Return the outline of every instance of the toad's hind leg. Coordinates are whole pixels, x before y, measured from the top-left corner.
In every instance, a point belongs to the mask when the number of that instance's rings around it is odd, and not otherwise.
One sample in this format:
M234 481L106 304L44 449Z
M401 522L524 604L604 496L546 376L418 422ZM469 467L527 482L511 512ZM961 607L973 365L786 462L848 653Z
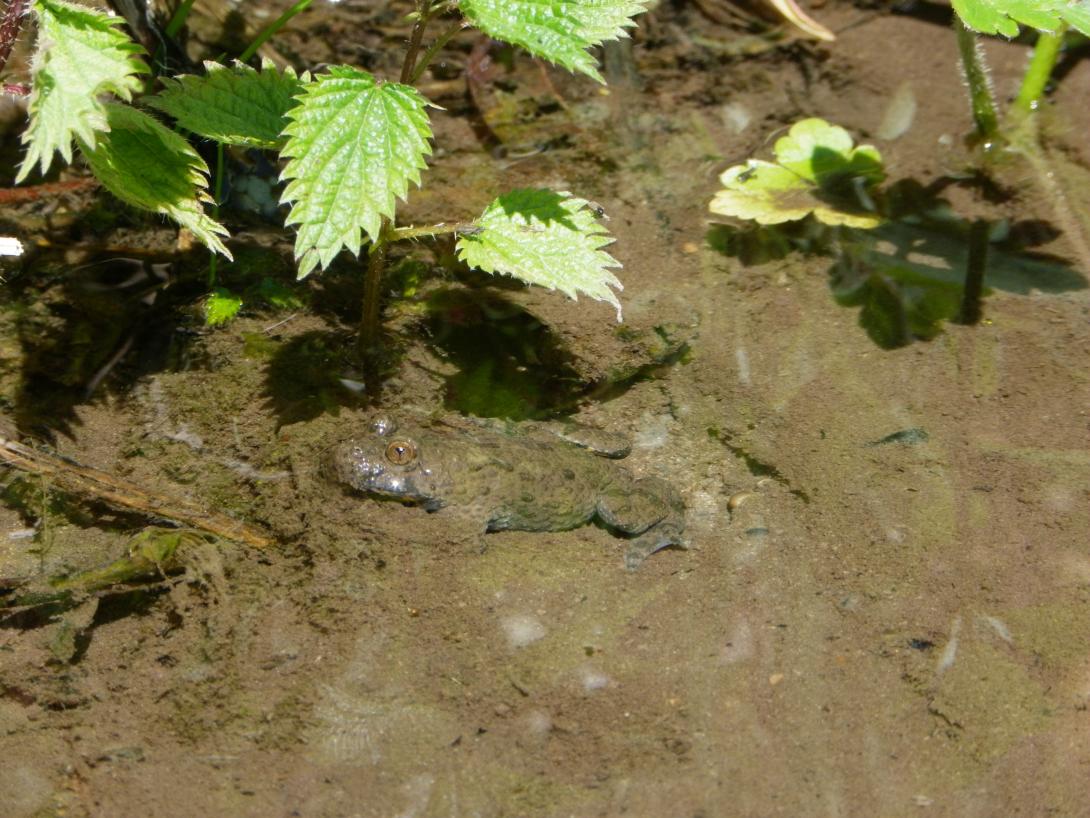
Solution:
M672 546L688 549L688 542L683 536L684 524L682 514L664 519L631 541L624 557L625 567L629 570L636 570L647 557L664 548Z
M688 547L682 535L684 528L684 507L679 496L670 485L654 477L645 477L627 486L611 488L603 492L597 504L597 514L605 524L627 535L634 535L625 556L625 566L633 571L649 556L662 548L672 545Z

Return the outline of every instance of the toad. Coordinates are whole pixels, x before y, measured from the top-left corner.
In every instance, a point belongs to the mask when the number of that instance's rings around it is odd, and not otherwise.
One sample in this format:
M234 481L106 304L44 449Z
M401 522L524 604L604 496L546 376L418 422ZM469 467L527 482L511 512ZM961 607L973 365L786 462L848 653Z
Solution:
M372 422L368 434L344 440L327 451L325 467L331 478L357 491L405 501L464 522L479 533L498 530L557 531L572 529L596 520L629 541L624 564L632 570L653 553L669 545L684 546L684 505L674 488L658 477L637 477L615 460L629 451L613 437L572 425L553 435L548 424L492 424L457 418L418 424L381 417Z

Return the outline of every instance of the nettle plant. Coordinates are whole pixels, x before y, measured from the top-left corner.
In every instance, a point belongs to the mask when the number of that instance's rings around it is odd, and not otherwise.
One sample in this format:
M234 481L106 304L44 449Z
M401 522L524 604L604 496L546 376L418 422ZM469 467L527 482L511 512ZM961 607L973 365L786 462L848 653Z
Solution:
M1068 33L1073 30L1090 37L1090 0L952 0L955 16L954 24L963 68L969 91L977 139L987 147L994 147L1008 141L1000 131L1000 119L977 34L1001 35L1010 38L1018 36L1022 25L1037 31L1037 42L1012 108L1017 125L1037 109L1044 95Z
M161 92L140 96L149 70L138 47L121 28L117 17L61 0L33 0L38 29L24 158L16 181L23 181L36 166L45 174L57 154L71 163L73 141L104 188L129 205L166 216L187 229L212 252L230 259L227 229L209 213L208 168L188 141L147 109L170 116L181 130L223 145L269 150L283 159L281 203L291 207L285 223L296 228L295 253L300 278L327 267L345 248L358 257L365 244L368 252L359 345L365 356L378 347L381 282L390 243L455 233L458 257L471 267L561 291L574 299L580 292L621 310L615 291L623 287L612 271L621 265L602 248L614 241L596 219L596 208L570 193L539 189L517 190L495 199L475 220L421 227L398 226L395 202L406 197L411 182L419 186L432 141L428 101L414 86L432 59L452 37L467 26L602 83L589 48L622 37L651 0L416 0L408 46L397 82L342 64L312 75L263 65L205 63L205 74L163 78ZM273 31L310 2L297 2L241 56L247 60ZM458 16L425 48L428 25L451 14ZM212 307L221 318L239 307L238 299L224 293Z

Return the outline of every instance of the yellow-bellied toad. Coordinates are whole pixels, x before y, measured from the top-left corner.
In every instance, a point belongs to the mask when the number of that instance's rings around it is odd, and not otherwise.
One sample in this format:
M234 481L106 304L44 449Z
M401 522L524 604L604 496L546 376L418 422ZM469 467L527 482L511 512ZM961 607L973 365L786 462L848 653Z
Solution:
M597 519L614 531L631 539L624 563L632 569L657 550L670 545L684 546L684 505L673 487L656 477L639 478L608 457L628 452L624 447L594 453L571 439L543 434L540 424L513 425L500 429L458 421L438 421L418 425L381 418L372 422L369 434L345 440L329 450L326 466L334 479L357 490L421 504L427 510L463 518L482 532L494 530L558 531L577 527Z

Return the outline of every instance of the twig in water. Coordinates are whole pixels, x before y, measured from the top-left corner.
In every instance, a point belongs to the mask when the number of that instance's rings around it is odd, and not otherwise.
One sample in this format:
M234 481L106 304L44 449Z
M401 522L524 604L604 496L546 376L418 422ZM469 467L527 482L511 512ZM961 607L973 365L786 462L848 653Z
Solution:
M199 529L233 541L260 548L272 545L272 540L256 528L185 500L151 492L122 479L101 471L76 464L0 436L0 462L26 472L49 477L57 488L79 494L88 495L112 504Z

